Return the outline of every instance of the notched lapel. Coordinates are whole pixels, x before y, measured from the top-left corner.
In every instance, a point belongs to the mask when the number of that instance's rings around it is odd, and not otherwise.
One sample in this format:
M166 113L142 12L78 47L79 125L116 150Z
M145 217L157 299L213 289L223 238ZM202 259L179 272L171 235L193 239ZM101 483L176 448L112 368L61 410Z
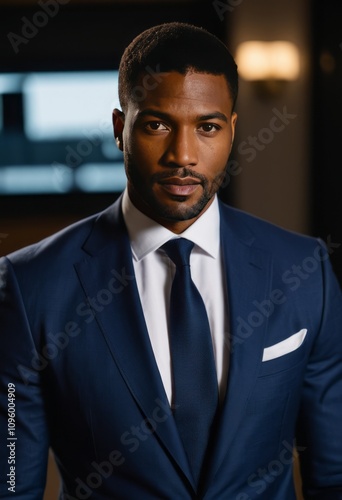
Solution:
M121 199L115 205L101 215L95 225L92 233L84 245L84 249L87 254L83 260L75 265L76 271L90 307L93 312L96 322L104 337L112 358L116 364L132 396L146 417L152 419L158 408L170 408L154 356L146 326L136 282L132 260L130 243L121 212ZM156 433L191 482L191 475L185 454L170 410L170 417L156 427Z
M270 255L266 249L258 248L255 244L255 235L246 227L233 228L230 219L221 215L221 238L228 295L230 323L230 331L226 338L229 343L229 366L227 390L218 426L211 470L209 472L209 480L207 484L210 484L229 451L233 438L238 437L239 425L249 397L253 389L262 358L264 342L267 326L267 318L258 311L257 305L269 297L271 286L271 276L272 260Z

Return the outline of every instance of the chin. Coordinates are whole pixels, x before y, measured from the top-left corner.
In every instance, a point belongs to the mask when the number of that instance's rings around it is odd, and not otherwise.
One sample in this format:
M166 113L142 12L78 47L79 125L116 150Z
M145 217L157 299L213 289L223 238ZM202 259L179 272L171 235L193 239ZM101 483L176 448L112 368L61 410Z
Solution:
M202 212L205 208L208 202L204 202L202 200L195 202L190 202L184 197L177 197L177 200L173 203L164 204L158 201L153 207L153 212L161 218L171 222L190 220L198 217Z

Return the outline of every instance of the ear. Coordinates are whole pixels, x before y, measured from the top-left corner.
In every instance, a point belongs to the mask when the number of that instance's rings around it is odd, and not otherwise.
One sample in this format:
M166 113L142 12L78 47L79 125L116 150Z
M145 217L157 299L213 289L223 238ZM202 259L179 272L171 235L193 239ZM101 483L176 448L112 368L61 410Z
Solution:
M235 130L237 118L237 113L235 112L233 112L231 118L231 129L232 133L231 144L231 150L233 145L235 134Z
M117 146L122 152L123 150L123 136L124 120L125 116L123 112L115 108L113 111L112 116L114 135Z

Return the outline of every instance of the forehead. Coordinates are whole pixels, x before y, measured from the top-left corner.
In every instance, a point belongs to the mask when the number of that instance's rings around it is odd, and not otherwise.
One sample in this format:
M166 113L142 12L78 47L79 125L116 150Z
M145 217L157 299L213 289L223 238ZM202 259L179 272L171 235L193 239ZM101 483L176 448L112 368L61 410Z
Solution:
M184 75L174 71L171 72L159 73L154 78L153 75L142 74L139 79L139 87L141 98L130 101L129 106L137 112L141 111L147 108L154 107L162 111L175 112L179 111L183 112L195 110L197 114L202 111L207 112L221 111L228 115L232 112L232 100L226 79L224 75L216 75L204 73L189 72Z

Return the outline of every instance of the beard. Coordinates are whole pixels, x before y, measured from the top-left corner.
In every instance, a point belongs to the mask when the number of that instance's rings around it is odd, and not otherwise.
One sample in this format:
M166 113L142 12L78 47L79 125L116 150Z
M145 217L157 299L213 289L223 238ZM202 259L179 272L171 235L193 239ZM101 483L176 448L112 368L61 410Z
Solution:
M167 168L164 172L160 172L153 175L147 180L140 173L130 155L125 153L125 165L127 178L130 186L130 193L135 199L139 199L145 206L147 215L154 215L160 218L173 222L189 220L198 217L218 190L224 180L226 172L226 166L213 180L209 181L205 176L186 167L182 168ZM153 191L153 185L170 177L187 178L193 178L197 180L202 187L202 194L198 200L193 205L189 206L185 203L189 198L186 196L174 195L169 197L176 202L171 204L166 205L160 201Z

